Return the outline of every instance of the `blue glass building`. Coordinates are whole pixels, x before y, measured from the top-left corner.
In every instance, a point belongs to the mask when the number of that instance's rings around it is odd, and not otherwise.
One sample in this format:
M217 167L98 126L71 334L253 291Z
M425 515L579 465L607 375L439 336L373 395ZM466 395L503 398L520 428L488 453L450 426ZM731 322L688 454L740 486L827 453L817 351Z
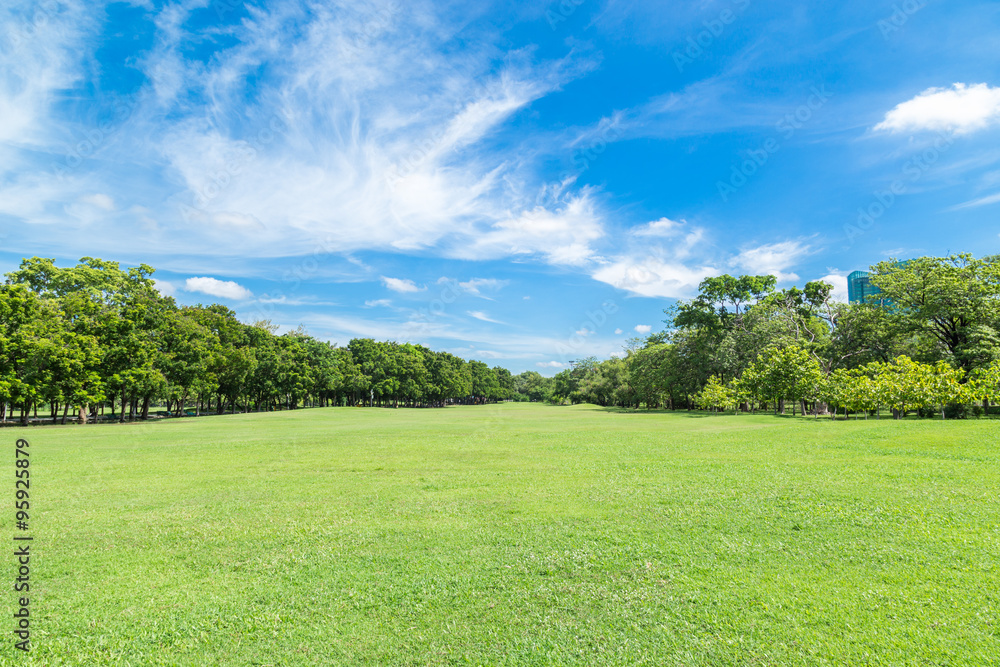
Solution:
M869 298L880 293L879 288L872 284L869 277L869 272L865 271L855 271L848 275L848 295L850 303L863 303L869 301Z

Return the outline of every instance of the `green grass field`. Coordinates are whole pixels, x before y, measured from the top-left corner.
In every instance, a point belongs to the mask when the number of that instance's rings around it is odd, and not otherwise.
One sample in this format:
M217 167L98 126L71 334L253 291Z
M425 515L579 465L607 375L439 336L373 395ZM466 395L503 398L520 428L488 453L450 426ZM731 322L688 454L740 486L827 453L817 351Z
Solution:
M509 404L439 410L321 409L121 425L0 430L8 445L7 493L13 496L14 440L31 440L33 645L30 658L15 654L11 629L15 595L6 584L3 664L130 665L994 665L999 663L1000 421L851 421L617 412L597 408ZM14 530L12 502L0 521L9 543ZM13 579L14 558L4 564Z

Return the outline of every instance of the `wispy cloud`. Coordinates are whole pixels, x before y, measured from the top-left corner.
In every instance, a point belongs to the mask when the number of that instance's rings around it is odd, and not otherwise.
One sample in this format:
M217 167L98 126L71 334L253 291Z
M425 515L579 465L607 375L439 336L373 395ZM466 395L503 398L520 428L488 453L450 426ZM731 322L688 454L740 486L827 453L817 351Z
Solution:
M89 195L80 198L80 202L85 204L90 205L107 212L114 211L116 207L114 201L109 195L98 193Z
M493 292L497 292L509 283L510 281L493 278L473 278L467 281L458 283L459 287L466 292L472 295L488 299L492 298L483 294L482 290Z
M543 258L550 263L559 265L582 266L595 258L595 250L591 245L606 234L591 191L585 190L579 195L571 196L555 206L538 206L497 222L487 231L481 234L467 247L455 247L452 252L457 257L483 259L526 255Z
M990 195L964 202L953 207L951 210L957 210L985 206L997 203L1000 203L1000 193Z
M642 225L636 227L630 230L631 234L642 237L658 237L671 238L676 236L683 232L687 223L682 221L678 222L664 217L658 220Z
M412 293L420 291L425 288L418 287L411 279L402 279L383 276L381 279L386 288L399 293Z
M499 65L490 39L470 39L459 61L453 60L447 43L458 30L472 30L463 18L421 3L377 2L373 4L304 1L254 8L238 22L201 29L190 19L201 3L177 3L155 11L153 48L132 63L149 81L136 96L128 127L115 129L115 142L105 130L100 148L106 160L84 164L60 182L7 158L3 161L18 168L18 181L0 187L0 213L38 222L49 220L72 232L94 222L82 209L67 210L66 203L90 196L89 204L111 212L108 202L116 202L119 214L101 221L107 232L94 240L114 251L132 220L124 212L157 200L145 232L152 249L163 254L204 252L273 257L360 250L407 251L434 248L450 257L475 258L530 254L543 261L571 263L589 255L586 243L600 233L572 229L591 208L587 196L537 203L537 166L519 140L487 146L516 114L594 67L593 58L570 50L562 58L538 60L530 50L510 50ZM68 127L52 105L54 91L70 89L83 75L97 42L87 42L100 24L87 18L85 5L70 2L41 32L0 56L8 75L0 85L0 132L54 154L74 137L55 135L51 128ZM135 188L121 188L98 201L86 185L122 182L121 173L144 180L140 198ZM212 53L212 67L193 57L184 45L197 41ZM7 27L21 20L13 10L3 22ZM80 128L80 135L97 134L96 126ZM225 49L217 38L219 29L227 34Z
M505 324L498 320L492 318L482 311L465 311L469 316L481 321L499 324Z

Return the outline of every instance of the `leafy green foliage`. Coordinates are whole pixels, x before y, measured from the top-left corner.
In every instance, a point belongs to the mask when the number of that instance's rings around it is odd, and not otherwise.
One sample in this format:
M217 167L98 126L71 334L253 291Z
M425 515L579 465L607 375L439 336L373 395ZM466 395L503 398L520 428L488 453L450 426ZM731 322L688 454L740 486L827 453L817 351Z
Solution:
M171 414L183 416L192 402L195 414L210 408L219 413L330 404L405 405L443 405L448 401L493 402L511 397L515 382L509 371L413 345L355 339L345 349L315 339L300 329L278 336L270 322L241 323L232 310L220 305L180 307L157 292L148 265L123 270L115 263L86 257L73 268L60 268L50 259L25 259L0 288L0 415L19 406L23 423L38 404L51 404L54 416L59 406L78 408L82 422L90 409L117 408L119 421L147 416L152 401L165 400Z
M555 376L553 399L626 407L659 406L717 409L723 404L751 410L768 408L783 412L791 400L792 412L878 414L884 409L901 416L913 411L963 415L975 400L975 414L999 400L989 371L1000 359L1000 258L960 256L884 262L874 267L873 282L883 290L871 303L845 304L832 301L833 286L819 281L779 290L773 277L724 275L703 280L696 298L680 302L665 311L667 330L630 343L623 362L593 360Z

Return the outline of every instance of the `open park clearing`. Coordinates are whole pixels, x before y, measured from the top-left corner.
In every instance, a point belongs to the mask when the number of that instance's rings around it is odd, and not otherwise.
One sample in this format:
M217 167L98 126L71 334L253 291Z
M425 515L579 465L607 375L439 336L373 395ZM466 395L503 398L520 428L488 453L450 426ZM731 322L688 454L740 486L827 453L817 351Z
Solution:
M32 462L32 661L48 665L549 665L991 665L999 663L998 558L1000 551L1000 420L851 420L632 411L508 403L440 409L316 409L119 425L3 429L11 447L18 436L30 439ZM1 519L9 536L13 512ZM11 641L1 659L13 661Z

